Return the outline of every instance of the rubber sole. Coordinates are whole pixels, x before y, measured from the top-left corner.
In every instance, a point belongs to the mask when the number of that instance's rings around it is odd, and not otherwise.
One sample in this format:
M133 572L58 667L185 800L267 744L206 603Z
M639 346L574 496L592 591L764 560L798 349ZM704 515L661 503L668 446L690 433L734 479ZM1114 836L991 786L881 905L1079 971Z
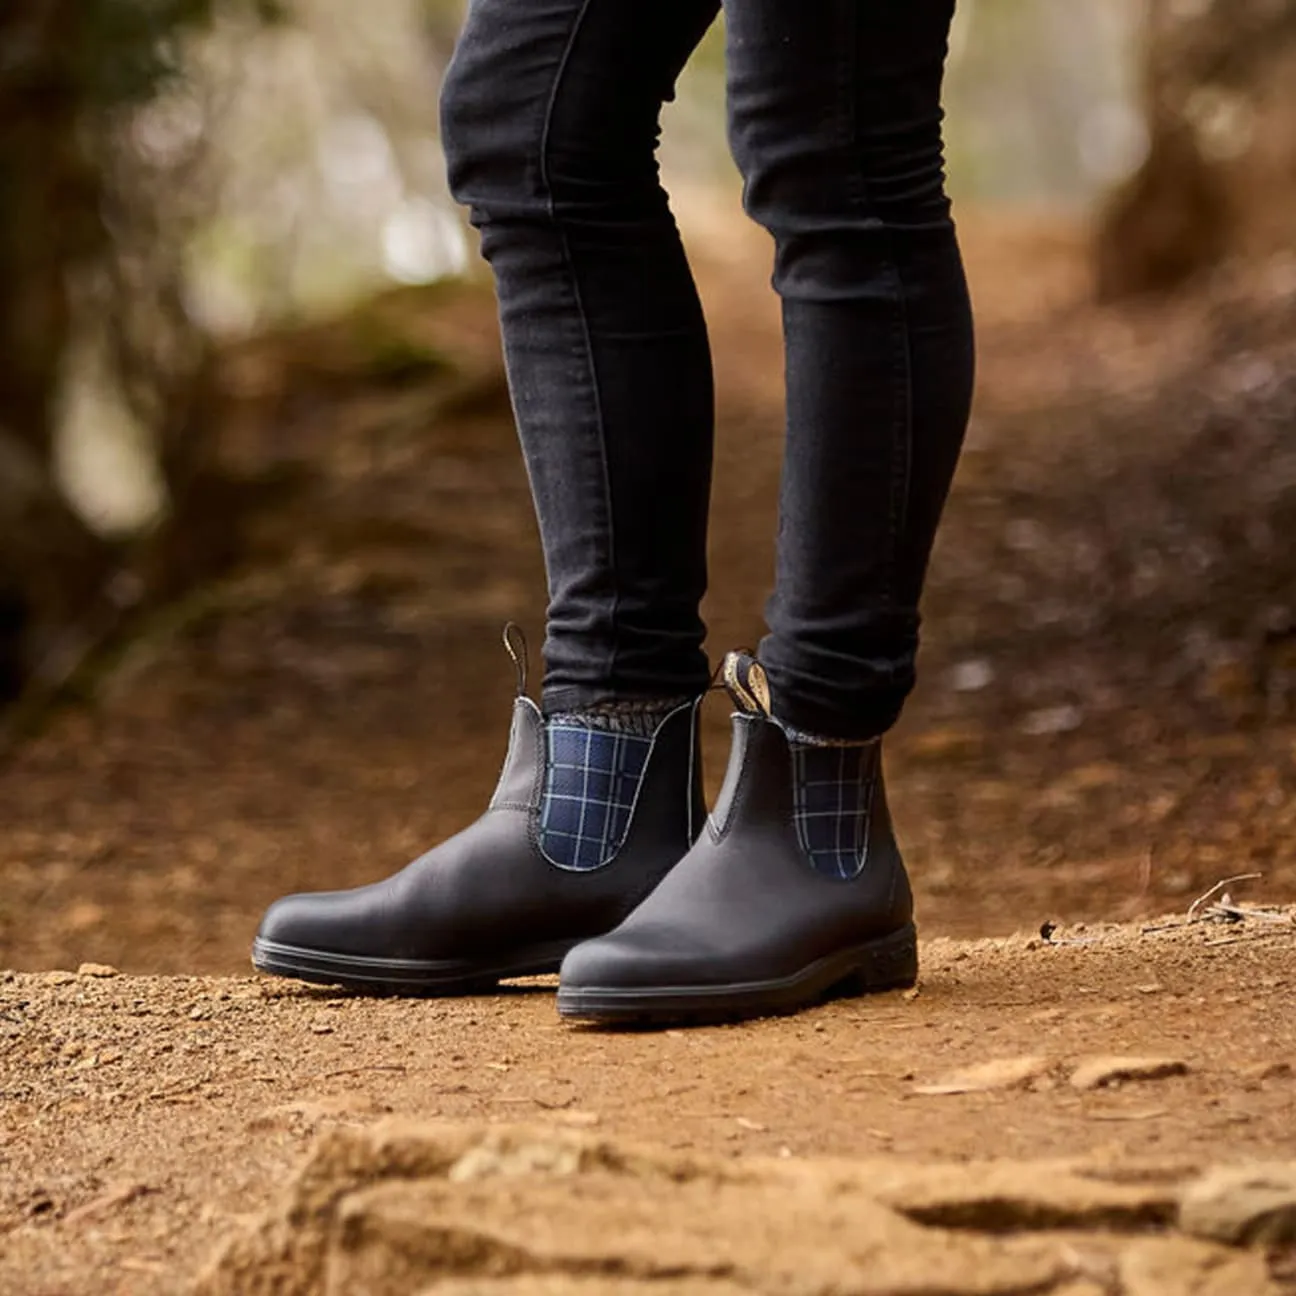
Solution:
M784 1015L830 997L843 997L910 987L917 981L918 961L916 930L912 924L888 936L826 956L785 978L713 985L680 985L613 987L560 985L556 1000L561 1017L610 1024L655 1024Z
M252 964L260 972L372 994L417 997L471 994L493 990L502 979L557 973L564 955L576 942L535 947L515 953L506 960L480 964L463 960L431 961L366 957L276 943L258 937L253 943Z

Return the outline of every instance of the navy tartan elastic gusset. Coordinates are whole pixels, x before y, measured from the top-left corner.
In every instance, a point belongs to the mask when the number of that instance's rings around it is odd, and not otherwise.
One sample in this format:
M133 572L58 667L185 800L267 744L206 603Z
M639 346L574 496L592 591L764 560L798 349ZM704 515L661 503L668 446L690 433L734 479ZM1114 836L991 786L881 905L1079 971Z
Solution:
M611 861L625 837L652 742L652 738L591 727L576 720L554 720L548 724L546 734L547 764L539 827L539 846L548 859L563 868L587 871Z
M793 741L789 744L792 758L794 823L801 846L815 870L836 878L849 879L858 875L864 867L875 782L877 743L824 746Z

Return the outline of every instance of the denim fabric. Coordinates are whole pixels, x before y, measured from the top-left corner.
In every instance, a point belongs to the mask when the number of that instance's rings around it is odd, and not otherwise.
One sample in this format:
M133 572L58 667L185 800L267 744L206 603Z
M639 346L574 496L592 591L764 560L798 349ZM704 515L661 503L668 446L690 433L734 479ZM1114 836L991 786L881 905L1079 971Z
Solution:
M546 728L547 755L545 784L539 822L539 845L546 856L556 865L575 870L595 869L611 860L624 840L653 738L592 728L576 721L554 720Z
M693 694L708 682L699 605L706 583L706 533L712 450L712 380L705 323L654 160L659 113L685 60L718 11L716 0L473 0L442 94L442 130L453 193L469 207L496 277L512 398L540 523L549 581L544 709L574 712L608 698ZM967 291L943 185L940 86L953 0L726 0L730 133L749 213L775 236L774 286L782 297L786 346L787 430L775 582L762 649L778 718L803 731L843 738L870 738L892 724L913 681L919 599L929 553L968 417L973 351Z

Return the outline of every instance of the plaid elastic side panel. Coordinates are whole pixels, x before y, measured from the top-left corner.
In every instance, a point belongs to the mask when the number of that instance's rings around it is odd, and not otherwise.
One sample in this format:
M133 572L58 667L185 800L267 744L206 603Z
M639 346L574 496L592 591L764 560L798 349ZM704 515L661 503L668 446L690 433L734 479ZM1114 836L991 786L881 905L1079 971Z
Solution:
M625 838L652 739L559 720L547 726L547 772L539 826L540 848L553 863L572 870L588 870L602 866L614 856Z
M830 876L845 879L856 877L864 867L874 784L876 744L844 746L820 746L794 742L790 744L792 758L794 819L800 844L815 869Z

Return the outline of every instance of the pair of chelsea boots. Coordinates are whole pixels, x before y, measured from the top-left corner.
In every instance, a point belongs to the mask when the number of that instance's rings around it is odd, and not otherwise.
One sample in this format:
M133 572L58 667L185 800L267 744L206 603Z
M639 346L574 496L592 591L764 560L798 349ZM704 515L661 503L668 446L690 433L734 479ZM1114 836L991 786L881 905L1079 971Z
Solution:
M795 828L792 753L784 730L771 717L761 667L745 654L729 654L723 674L735 708L730 759L717 804L708 817L703 803L698 723L700 699L668 714L652 739L624 836L609 860L595 868L567 869L546 856L540 829L547 759L546 719L525 695L515 701L508 755L487 812L476 822L384 881L350 890L287 896L269 907L254 943L253 964L265 972L374 992L425 995L481 992L508 978L560 971L558 1010L566 1018L628 1023L750 1017L793 1011L834 993L858 993L912 985L918 972L911 892L889 818L877 743L865 750L866 818L859 869L848 879L830 876L813 868Z

